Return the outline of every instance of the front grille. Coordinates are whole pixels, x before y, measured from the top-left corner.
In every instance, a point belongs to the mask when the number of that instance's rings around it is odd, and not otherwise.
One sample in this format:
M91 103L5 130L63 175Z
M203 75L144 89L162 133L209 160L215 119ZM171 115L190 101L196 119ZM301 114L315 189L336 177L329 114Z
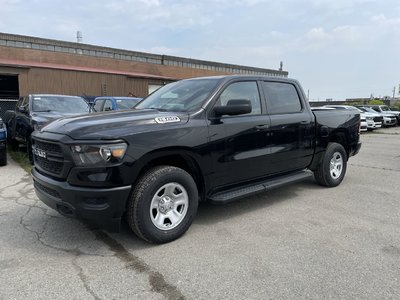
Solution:
M42 140L33 139L32 142L34 158L35 165L43 171L57 177L61 176L64 169L65 161L64 156L61 145L53 142L49 142Z
M377 117L375 117L373 118L374 122L382 122L383 121L383 117L379 116Z
M41 184L35 181L34 182L34 187L39 190L43 192L56 198L61 199L61 197L59 193L55 190L50 188L48 188Z
M43 142L35 139L34 144L37 148L39 148L44 151L49 152L58 153L62 154L62 151L60 145L52 143Z
M35 163L40 166L43 170L59 175L60 175L63 169L64 164L63 162L53 161L46 158L43 158L35 155Z

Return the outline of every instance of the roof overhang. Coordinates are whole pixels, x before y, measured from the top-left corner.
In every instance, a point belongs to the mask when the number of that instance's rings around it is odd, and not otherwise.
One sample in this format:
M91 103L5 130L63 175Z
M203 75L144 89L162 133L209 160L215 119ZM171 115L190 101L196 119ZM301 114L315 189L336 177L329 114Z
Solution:
M165 76L143 73L137 72L133 72L100 68L91 67L75 66L61 64L49 63L30 61L26 61L6 59L0 59L0 66L29 69L30 68L36 68L53 69L73 71L87 72L96 73L109 74L120 75L124 75L131 78L142 78L155 79L170 80L174 81L179 79Z

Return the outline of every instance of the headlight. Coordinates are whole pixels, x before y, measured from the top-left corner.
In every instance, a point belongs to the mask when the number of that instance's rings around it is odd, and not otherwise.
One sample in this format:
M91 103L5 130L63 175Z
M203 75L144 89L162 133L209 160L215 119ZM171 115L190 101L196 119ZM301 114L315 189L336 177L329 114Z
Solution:
M125 154L127 147L127 143L117 143L119 144L87 145L71 145L72 155L75 163L79 166L103 166L106 164L113 164L121 162Z
M373 121L373 117L368 117L365 119L372 121Z

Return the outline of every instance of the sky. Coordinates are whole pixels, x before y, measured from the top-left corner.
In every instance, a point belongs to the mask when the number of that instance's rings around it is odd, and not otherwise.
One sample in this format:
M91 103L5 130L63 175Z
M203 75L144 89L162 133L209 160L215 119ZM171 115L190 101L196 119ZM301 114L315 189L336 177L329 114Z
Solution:
M397 97L400 85L400 0L196 0L107 0L85 1L71 0L67 1L49 0L0 0L0 32L75 42L77 31L82 31L83 43L122 49L169 55L278 70L281 60L284 70L289 72L289 77L299 80L311 100L344 100L348 98L392 96L394 87Z

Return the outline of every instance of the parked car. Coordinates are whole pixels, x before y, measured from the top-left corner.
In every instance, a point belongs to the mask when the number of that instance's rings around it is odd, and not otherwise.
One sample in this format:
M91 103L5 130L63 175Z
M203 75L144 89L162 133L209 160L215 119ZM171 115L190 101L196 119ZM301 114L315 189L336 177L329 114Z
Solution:
M383 127L396 126L397 123L396 116L392 114L388 113L380 113L368 106L357 106L359 109L369 113L372 115L373 114L378 114L382 119L382 125Z
M64 216L77 217L112 231L119 231L122 217L126 216L129 226L141 238L152 243L165 243L178 238L189 228L196 214L199 201L208 201L218 204L222 204L308 178L313 175L320 185L331 187L339 185L344 178L349 157L357 154L361 146L359 138L360 114L356 109L340 110L318 108L311 110L300 84L295 80L284 78L236 75L196 78L179 81L163 86L136 105L134 110L124 110L58 119L32 134L35 164L32 173L35 190L39 199Z
M104 97L97 97L94 101L92 106L92 110L95 112L110 111L115 110L130 109L132 108L138 103L142 100L142 98L132 97L106 97L102 96Z
M364 106L369 107L371 108L377 112L387 115L390 114L390 115L394 115L396 118L396 124L400 125L400 112L398 111L392 110L386 105L366 105Z
M7 143L6 145L7 137L7 133L6 126L3 121L1 117L0 118L0 166L3 166L7 164ZM1 109L0 107L0 111L1 113Z
M28 156L32 164L33 161L30 136L34 130L39 130L43 125L49 122L62 117L88 113L89 111L89 105L82 97L62 95L42 94L30 94L20 98L16 105L15 110L9 110L5 112L4 120L7 126L8 134L8 139L11 145L17 146L20 143L26 144Z
M367 121L365 116L361 114L360 115L360 132L364 132L368 130L368 126L373 126L371 125L375 123L373 121L369 121L369 124Z

